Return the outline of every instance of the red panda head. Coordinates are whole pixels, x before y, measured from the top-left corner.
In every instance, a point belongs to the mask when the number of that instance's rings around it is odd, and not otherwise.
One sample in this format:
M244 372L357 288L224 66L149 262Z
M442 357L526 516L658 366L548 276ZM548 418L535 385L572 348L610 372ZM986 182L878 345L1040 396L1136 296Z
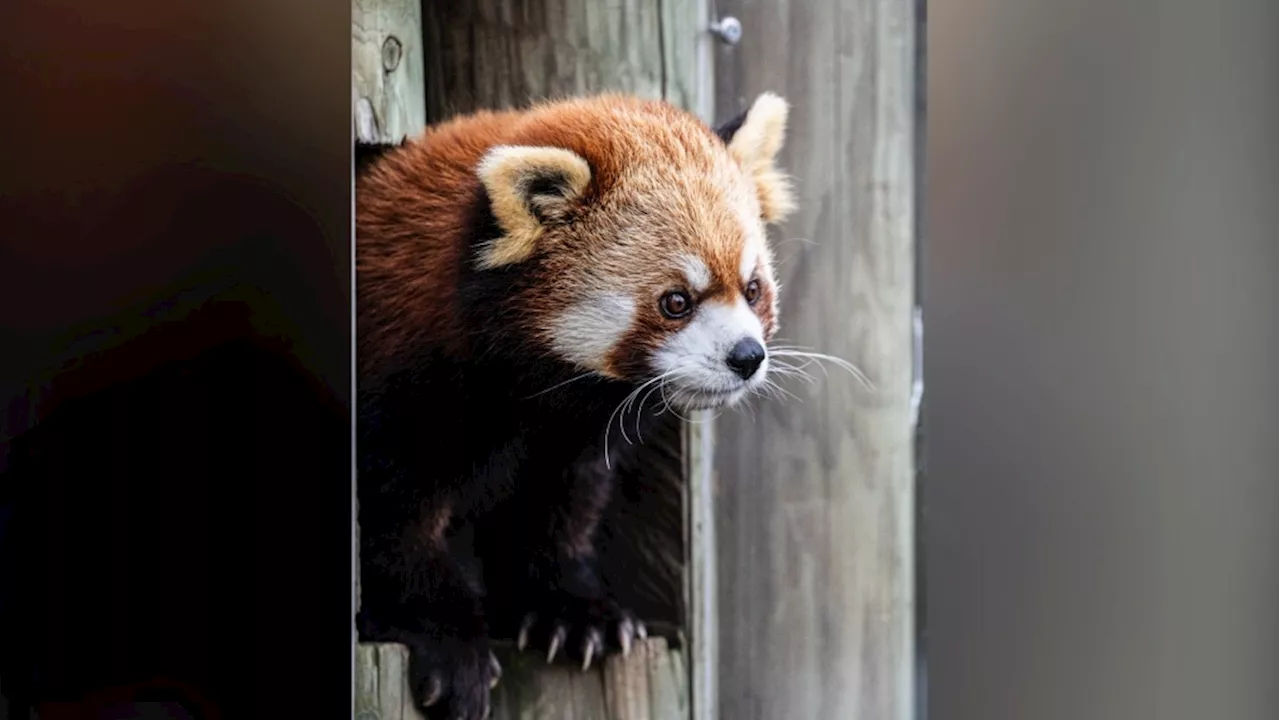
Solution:
M519 266L533 280L523 284L518 300L529 330L546 352L589 373L635 383L652 381L675 406L689 409L728 406L762 385L769 370L768 344L777 330L777 289L765 225L781 221L794 207L789 183L774 163L783 141L788 105L779 96L765 93L742 115L717 133L693 116L664 103L608 95L545 105L524 114L503 143L489 148L475 167L500 232L477 249L473 262L481 273Z

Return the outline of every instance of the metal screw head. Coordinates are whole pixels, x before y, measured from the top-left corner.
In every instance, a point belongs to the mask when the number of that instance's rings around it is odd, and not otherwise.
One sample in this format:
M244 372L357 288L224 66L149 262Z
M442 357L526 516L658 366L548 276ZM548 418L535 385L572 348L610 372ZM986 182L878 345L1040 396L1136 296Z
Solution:
M732 16L726 16L715 22L710 27L710 31L719 39L723 42L729 45L735 45L741 40L743 31L740 21L736 18Z

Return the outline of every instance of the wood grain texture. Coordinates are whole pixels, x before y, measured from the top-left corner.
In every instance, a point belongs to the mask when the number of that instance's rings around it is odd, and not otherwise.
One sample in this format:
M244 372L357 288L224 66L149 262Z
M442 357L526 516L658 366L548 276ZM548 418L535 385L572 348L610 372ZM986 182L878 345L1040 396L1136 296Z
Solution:
M670 649L665 639L651 638L637 643L629 657L609 657L599 669L588 672L563 664L548 668L535 653L518 654L509 646L500 646L497 651L504 668L503 680L495 690L492 720L670 720L689 716L683 652ZM407 649L397 644L361 644L357 650L356 720L420 720L424 717L413 705L406 674L408 659Z
M646 97L663 97L664 58L660 0L472 0L468 1L424 0L423 8L428 50L426 59L428 116L434 120L476 110L520 106L532 100L587 94L607 90L627 92ZM689 0L670 0L679 4Z
M715 413L700 412L696 422L683 423L685 554L684 574L685 606L684 621L687 626L690 715L694 720L710 720L719 716L716 657L718 628L715 511L711 489L714 465ZM715 39L708 31L711 21L708 3L702 0L662 2L664 68L664 93L668 100L693 112L710 124L715 121L714 68Z
M352 0L352 80L357 96L357 130L370 115L377 140L393 142L420 132L426 124L422 36L421 0Z
M779 92L793 104L783 162L796 179L801 210L773 236L780 267L783 341L849 359L869 375L873 390L833 366L813 384L782 382L798 399L760 402L753 413L723 413L717 423L716 485L720 627L718 660L720 717L745 720L787 718L867 718L905 720L913 713L913 433L910 420L914 278L914 14L913 3L884 0L789 0L768 3L718 0L719 12L740 18L745 32L738 46L717 48L716 107L720 119L734 115L764 89Z

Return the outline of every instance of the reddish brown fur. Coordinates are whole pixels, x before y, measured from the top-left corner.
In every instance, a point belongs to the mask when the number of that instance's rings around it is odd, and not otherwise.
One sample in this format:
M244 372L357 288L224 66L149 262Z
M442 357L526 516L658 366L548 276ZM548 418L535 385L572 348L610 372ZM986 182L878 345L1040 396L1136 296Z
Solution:
M425 511L420 528L422 542L429 547L441 551L446 550L446 534L453 518L453 512L452 503L446 501Z
M487 151L497 145L553 146L571 150L588 161L593 177L582 203L600 209L597 222L582 221L560 242L575 244L574 251L544 257L538 273L548 279L548 291L525 299L530 317L552 317L575 292L555 293L556 278L569 278L586 257L592 257L630 287L653 293L657 288L683 286L684 280L662 264L641 265L625 239L636 232L659 238L672 249L687 248L705 261L716 281L706 298L742 292L743 284L738 274L744 222L729 209L742 198L726 199L725 191L742 191L750 181L738 171L722 142L698 119L665 103L609 95L535 107L525 112L484 112L432 127L419 139L394 152L357 182L359 362L362 374L394 349L410 346L419 336L447 340L447 352L465 358L470 352L458 323L454 293L466 237L467 212L481 186L474 170ZM660 342L673 328L646 295L627 338L610 359L618 374L632 374L643 350ZM767 327L772 325L772 296L758 306ZM625 178L627 192L611 194ZM643 228L620 219L640 217ZM755 192L738 192L754 204Z
M460 354L466 352L454 310L458 267L465 235L466 211L480 185L473 169L485 152L501 140L519 116L514 113L482 113L432 128L422 139L388 155L380 164L358 179L356 192L358 364L362 375L394 349L409 346L413 338L424 335L454 343L449 349Z

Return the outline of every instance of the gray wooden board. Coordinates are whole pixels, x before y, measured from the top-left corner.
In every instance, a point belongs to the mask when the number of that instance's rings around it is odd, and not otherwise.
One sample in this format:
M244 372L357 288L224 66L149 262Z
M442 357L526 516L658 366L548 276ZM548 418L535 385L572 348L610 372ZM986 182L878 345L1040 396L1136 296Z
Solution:
M426 0L423 5L428 51L426 64L428 117L437 119L475 110L521 106L532 100L588 94L608 90L632 93L646 97L662 97L664 72L660 0L536 0L484 0L456 1Z
M367 101L373 116L375 140L394 141L420 132L426 124L421 11L420 0L352 0L352 80L358 94L356 102Z
M910 417L914 283L913 152L914 4L884 0L785 0L767 3L717 0L719 13L738 17L744 29L740 43L716 51L716 110L722 120L741 110L762 90L779 92L793 104L783 163L795 178L801 208L785 226L772 233L782 283L780 340L851 360L871 378L872 390L830 364L812 384L782 379L782 386L797 398L759 402L753 411L722 414L717 421L715 488L719 613L718 673L720 717L742 720L865 718L905 720L913 715L913 434Z
M562 662L549 667L537 653L518 653L509 646L500 646L497 653L504 668L503 680L494 691L493 720L669 720L688 716L688 695L683 653L669 648L663 637L638 642L628 657L612 656L588 672ZM404 646L396 644L360 644L357 649L356 720L420 720L424 717L413 705L406 673L409 656Z

